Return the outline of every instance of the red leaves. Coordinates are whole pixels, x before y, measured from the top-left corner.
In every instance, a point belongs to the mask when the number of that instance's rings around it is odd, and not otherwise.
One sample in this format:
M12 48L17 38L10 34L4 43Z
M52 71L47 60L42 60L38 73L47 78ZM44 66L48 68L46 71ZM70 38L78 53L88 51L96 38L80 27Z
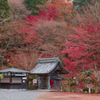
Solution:
M42 18L46 18L45 19L49 20L53 19L54 21L58 16L56 10L57 9L53 6L48 6L46 11L39 11L42 12L38 15Z
M69 36L69 40L67 41L66 42L64 46L65 48L61 53L64 55L68 54L67 55L66 59L65 57L64 59L64 63L67 64L66 69L70 69L68 70L72 71L72 73L77 73L76 70L77 68L79 72L80 71L83 71L81 70L85 69L94 68L95 63L97 65L99 65L100 55L99 56L100 50L99 52L100 48L98 45L100 45L100 24L96 24L96 25L89 26L87 29L83 28L76 28L76 33L74 34L70 34ZM82 67L84 66L84 68ZM73 69L74 67L74 71Z
M74 87L77 89L84 89L82 88L86 85L82 82L80 82L80 84Z
M57 9L53 6L48 6L46 10L47 11L40 11L40 14L38 15L33 16L29 16L26 18L26 22L29 21L29 24L33 24L31 23L36 24L37 21L38 23L38 20L42 19L43 20L51 20L51 19L55 20L58 16L56 10ZM33 23L34 21L35 23Z
M23 39L23 43L27 43L37 45L41 43L40 40L41 42L42 37L44 37L44 34L43 36L37 33L36 25L39 25L39 22L41 25L41 20L43 22L42 25L43 25L44 22L43 21L47 21L48 19L48 21L52 19L55 20L57 17L56 8L53 6L48 6L46 11L39 11L42 12L38 15L32 16L28 16L25 20L26 25L24 25L20 28L22 28L22 32L20 33L22 33L22 37L21 38ZM46 33L45 35L47 35Z

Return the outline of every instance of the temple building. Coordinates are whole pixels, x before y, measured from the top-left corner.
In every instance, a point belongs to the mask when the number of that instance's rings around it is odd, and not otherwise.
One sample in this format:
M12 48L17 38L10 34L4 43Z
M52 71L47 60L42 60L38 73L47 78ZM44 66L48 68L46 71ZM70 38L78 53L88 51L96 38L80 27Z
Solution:
M27 89L27 78L29 71L19 69L15 68L10 68L6 69L0 70L0 74L4 75L3 76L2 80L1 78L0 81L0 88L3 89Z
M33 75L37 75L38 79L38 89L56 89L57 87L61 87L61 81L62 77L59 75L64 74L68 74L69 72L63 67L59 58L58 57L56 58L51 58L39 59L37 64L35 68L32 70L31 71L32 76Z

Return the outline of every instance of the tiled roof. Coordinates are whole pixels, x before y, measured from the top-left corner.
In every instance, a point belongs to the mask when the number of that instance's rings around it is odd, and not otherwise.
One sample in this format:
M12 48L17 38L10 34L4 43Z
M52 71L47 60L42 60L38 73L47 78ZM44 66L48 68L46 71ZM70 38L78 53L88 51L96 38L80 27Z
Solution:
M60 64L61 70L65 72L66 73L68 73L68 71L64 69L62 65L61 64L60 60L57 56L57 58L50 58L40 59L38 60L38 64L36 66L32 71L31 69L31 74L48 74L55 69L58 65L59 62Z
M8 72L12 72L21 73L28 73L30 72L25 70L14 68L10 68L6 69L0 70L0 73Z

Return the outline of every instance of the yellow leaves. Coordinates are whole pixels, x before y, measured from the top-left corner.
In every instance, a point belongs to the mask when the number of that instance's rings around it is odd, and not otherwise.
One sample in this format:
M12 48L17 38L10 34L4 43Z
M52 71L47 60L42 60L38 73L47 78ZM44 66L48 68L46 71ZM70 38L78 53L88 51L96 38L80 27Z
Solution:
M8 65L10 67L14 66L9 62Z

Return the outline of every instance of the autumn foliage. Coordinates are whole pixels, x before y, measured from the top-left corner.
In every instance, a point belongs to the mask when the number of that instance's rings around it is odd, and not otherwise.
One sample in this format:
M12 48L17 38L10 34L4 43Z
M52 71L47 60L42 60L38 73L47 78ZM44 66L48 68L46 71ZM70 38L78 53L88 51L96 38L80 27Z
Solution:
M71 70L74 75L75 71L76 71L76 73L79 71L83 71L87 69L94 68L96 67L94 66L99 66L99 59L100 59L99 55L99 51L100 47L99 49L100 34L99 36L100 30L100 23L98 24L89 26L88 28L81 28L79 27L75 29L75 33L73 34L69 34L69 38L63 46L64 46L64 50L61 52L64 56L63 61L64 59L65 64L67 64L66 69ZM74 70L74 73L73 72Z
M86 10L84 7L82 11L82 12L75 9L72 9L72 5L74 5L70 2L66 2L61 0L53 1L48 1L43 5L42 6L43 10L40 10L40 14L39 12L38 15L31 15L31 12L26 9L24 2L24 0L18 2L11 0L9 0L9 4L11 9L9 10L10 14L10 20L6 23L2 23L0 30L0 52L4 57L4 62L5 66L9 66L9 67L13 66L30 70L33 68L32 64L35 65L36 61L34 63L30 60L32 59L36 60L40 57L51 57L58 56L60 57L62 62L66 69L70 71L71 74L72 72L72 76L76 76L77 73L82 72L91 68L93 69L97 68L98 71L100 63L99 47L99 43L100 35L99 37L100 29L100 16L99 7L100 3L96 3L93 5L95 6L91 5L86 6Z

